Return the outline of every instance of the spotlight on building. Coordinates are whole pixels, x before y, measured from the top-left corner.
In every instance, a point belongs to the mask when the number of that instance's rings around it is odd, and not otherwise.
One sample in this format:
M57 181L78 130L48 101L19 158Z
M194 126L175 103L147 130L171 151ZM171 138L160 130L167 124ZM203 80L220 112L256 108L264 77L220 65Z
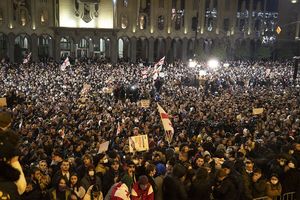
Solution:
M294 4L298 2L298 0L291 0L291 4L292 3Z
M190 59L189 62L188 66L192 68L196 67L197 64L196 61Z
M216 69L219 65L219 61L215 59L212 59L207 62L208 67L212 69Z

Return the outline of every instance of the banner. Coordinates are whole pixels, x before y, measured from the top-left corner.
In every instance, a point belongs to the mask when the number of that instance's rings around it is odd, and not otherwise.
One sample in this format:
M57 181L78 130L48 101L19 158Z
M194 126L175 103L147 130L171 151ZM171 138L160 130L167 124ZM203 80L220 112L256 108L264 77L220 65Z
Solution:
M7 105L7 101L5 96L4 98L0 98L0 107L6 107Z
M253 115L258 115L263 113L264 109L265 108L253 108Z
M141 108L149 108L150 106L150 100L146 99L144 99L140 101L139 104Z
M99 148L98 153L103 153L107 151L109 146L109 141L107 141L105 142L100 144Z
M148 137L147 135L138 135L140 136L135 136L129 137L129 148L130 152L142 151L146 151L149 150Z

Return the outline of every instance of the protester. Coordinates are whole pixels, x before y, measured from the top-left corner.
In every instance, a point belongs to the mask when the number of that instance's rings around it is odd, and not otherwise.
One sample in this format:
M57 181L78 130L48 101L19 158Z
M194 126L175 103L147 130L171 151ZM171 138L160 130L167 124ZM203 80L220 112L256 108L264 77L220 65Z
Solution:
M270 177L274 172L282 186L282 192L300 192L290 185L298 183L294 175L299 173L300 159L300 89L298 80L293 82L293 67L290 61L279 62L259 61L228 61L228 65L214 69L208 68L205 62L199 62L195 68L188 67L186 63L178 62L163 65L161 75L155 81L152 76L153 68L127 63L110 64L91 60L91 62L78 62L62 71L57 63L35 63L15 65L1 63L0 72L0 97L6 97L8 106L0 109L4 111L0 113L0 131L12 129L18 133L21 145L14 145L20 151L10 157L21 165L29 183L25 197L29 194L32 186L39 184L43 194L57 190L60 196L66 193L58 191L57 181L63 177L80 199L82 197L81 186L86 191L96 184L100 185L102 196L118 195L117 191L121 191L123 199L129 198L127 193L131 194L133 186L138 184L137 177L146 175L153 188L156 199L181 199L194 198L199 193L206 197L209 193L218 198L225 198L227 193L222 190L222 185L228 185L240 199L249 199L268 195L258 188L265 183L264 177ZM137 152L129 144L129 137L148 134L149 151ZM174 134L166 136L157 107L157 103L163 107L172 123ZM32 179L31 169L37 166L41 174L39 181ZM11 182L12 188L25 180L24 175L16 182L17 175ZM140 99L150 99L149 107L141 107ZM108 150L99 151L100 144L109 141ZM22 194L27 186L21 183L17 194ZM272 186L270 180L266 186L272 194ZM78 180L72 183L72 176L75 172ZM203 189L210 185L215 186L212 191ZM200 184L200 180L207 180L207 183ZM215 184L216 174L219 179ZM65 191L69 190L61 187Z

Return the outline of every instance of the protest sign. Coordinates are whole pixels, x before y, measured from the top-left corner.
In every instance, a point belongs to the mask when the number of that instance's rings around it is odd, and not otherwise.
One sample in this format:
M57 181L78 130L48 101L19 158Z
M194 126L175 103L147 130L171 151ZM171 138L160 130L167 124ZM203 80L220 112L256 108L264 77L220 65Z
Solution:
M98 153L102 153L107 151L109 146L109 141L107 141L105 142L100 144L99 148Z
M253 108L253 115L258 115L263 113L264 109L265 108Z
M129 137L129 148L130 152L142 151L146 151L149 150L148 137L147 135L138 135L140 136L135 136Z
M7 102L6 97L2 97L4 98L0 98L0 107L6 107L7 106Z

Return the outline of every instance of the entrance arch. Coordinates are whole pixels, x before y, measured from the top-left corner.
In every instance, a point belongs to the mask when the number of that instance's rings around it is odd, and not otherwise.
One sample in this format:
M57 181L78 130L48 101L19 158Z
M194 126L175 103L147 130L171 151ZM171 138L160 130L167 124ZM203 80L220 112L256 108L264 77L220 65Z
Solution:
M30 37L26 34L19 34L15 39L14 50L14 54L15 62L22 62L23 59L25 55L29 53L30 47Z
M44 34L40 36L39 35L38 42L38 56L40 60L42 59L46 59L50 57L52 57L53 47L52 43L52 39L51 36L47 35L48 34Z

